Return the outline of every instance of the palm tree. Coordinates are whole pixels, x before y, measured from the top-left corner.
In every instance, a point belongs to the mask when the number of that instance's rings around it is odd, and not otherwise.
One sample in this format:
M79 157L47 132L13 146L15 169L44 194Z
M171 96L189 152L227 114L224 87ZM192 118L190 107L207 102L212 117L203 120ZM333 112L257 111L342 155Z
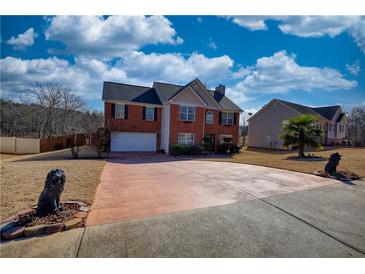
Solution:
M323 131L315 127L315 123L319 118L318 116L310 115L301 115L290 119L286 122L283 123L282 132L280 137L283 141L283 147L287 148L292 145L298 145L298 157L300 158L305 157L304 152L304 145L310 146L316 149L323 148L320 142L322 135Z

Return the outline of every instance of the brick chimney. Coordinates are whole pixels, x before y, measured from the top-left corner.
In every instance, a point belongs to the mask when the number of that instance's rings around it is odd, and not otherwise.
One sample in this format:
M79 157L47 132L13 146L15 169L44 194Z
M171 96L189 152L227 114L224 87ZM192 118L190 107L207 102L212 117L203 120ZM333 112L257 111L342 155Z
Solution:
M220 84L219 83L219 87L218 85L215 89L215 91L221 93L219 94L225 95L225 86Z

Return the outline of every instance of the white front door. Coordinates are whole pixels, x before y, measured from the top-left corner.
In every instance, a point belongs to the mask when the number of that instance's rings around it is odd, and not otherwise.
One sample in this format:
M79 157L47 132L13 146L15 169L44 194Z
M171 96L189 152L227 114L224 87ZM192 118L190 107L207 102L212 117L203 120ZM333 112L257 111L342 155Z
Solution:
M147 133L125 132L111 132L111 152L129 152L133 151L140 152L138 151L152 152L156 152L156 143L157 137L156 133Z

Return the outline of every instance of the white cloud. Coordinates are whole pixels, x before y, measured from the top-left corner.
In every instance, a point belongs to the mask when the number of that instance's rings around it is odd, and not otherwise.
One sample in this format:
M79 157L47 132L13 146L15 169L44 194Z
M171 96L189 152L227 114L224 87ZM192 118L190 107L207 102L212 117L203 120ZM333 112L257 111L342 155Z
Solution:
M365 16L270 16L239 16L235 17L230 17L234 23L253 31L258 30L267 30L268 28L266 21L271 20L280 21L279 28L283 33L294 35L301 37L320 37L325 36L334 37L344 32L349 33L353 38L360 49L365 53Z
M119 57L127 51L133 50L137 50L148 44L171 44L173 45L180 44L184 41L177 36L176 32L171 23L168 19L162 16L110 16L106 18L95 16L56 16L48 19L48 26L45 32L46 39L61 41L66 45L66 51L77 55L81 55L97 57L103 59L115 57Z
M68 84L76 94L87 100L101 99L102 85L104 81L111 81L142 85L151 85L156 80L184 84L198 76L203 81L214 82L218 81L229 74L230 70L233 65L233 61L227 56L208 58L203 55L195 53L186 58L179 54L145 54L141 52L133 52L119 60L116 64L82 56L75 57L75 65L65 60L55 57L44 59L40 59L24 60L12 57L7 57L0 60L2 85L1 90L2 98L13 99L25 96L30 89L34 87L36 81L43 82L49 81Z
M233 65L233 61L230 57L225 55L219 57L209 58L201 54L195 53L192 54L187 58L178 53L156 54L158 53L147 54L140 52L135 52L122 59L121 64L128 74L129 77L144 79L165 81L183 84L197 77L204 81L213 82L215 83L220 80L224 79L228 76Z
M248 29L253 31L260 30L266 30L268 29L266 24L265 21L266 20L270 18L271 17L265 16L228 16L227 19L232 19L232 21L240 26Z
M303 66L298 65L294 55L289 55L284 51L279 51L272 56L259 58L254 66L247 68L248 72L243 76L242 80L235 85L232 89L237 93L247 94L262 93L270 94L273 93L286 93L290 91L296 91L301 90L306 91L321 90L325 91L340 90L347 90L356 86L358 82L345 79L343 75L338 71L334 69L325 67L323 68Z
M359 63L359 61L354 62L356 63L350 64L346 64L346 68L351 74L356 76L359 75L359 74L361 70Z
M29 28L29 29L25 31L26 32L20 34L16 37L11 37L6 43L13 46L14 49L19 50L24 50L25 48L34 44L34 39L38 36L36 32L35 32L33 28Z

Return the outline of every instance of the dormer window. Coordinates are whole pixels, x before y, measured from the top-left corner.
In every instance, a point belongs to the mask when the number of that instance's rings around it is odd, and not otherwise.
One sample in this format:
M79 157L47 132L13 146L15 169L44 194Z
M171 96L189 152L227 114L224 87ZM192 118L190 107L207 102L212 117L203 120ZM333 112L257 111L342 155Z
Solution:
M180 105L179 114L179 120L182 121L187 121L191 122L195 121L195 107L191 106L186 106Z

